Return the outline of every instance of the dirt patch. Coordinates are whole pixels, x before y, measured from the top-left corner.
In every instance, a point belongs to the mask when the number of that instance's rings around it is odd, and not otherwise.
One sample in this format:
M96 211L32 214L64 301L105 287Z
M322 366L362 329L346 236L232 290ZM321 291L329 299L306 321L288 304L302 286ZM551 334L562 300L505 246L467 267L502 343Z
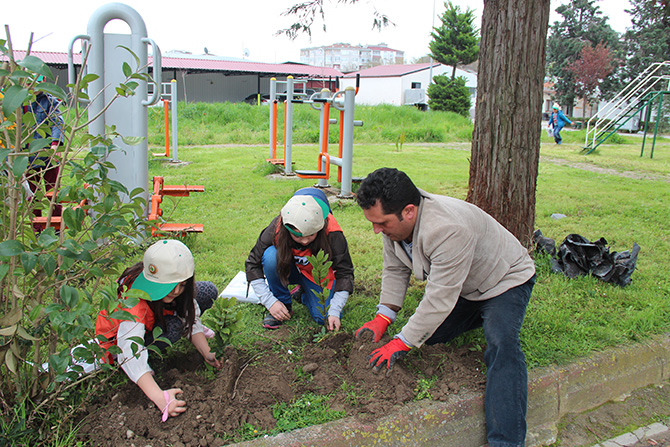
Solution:
M303 347L290 348L284 345L283 327L270 333L271 340L255 355L230 347L227 353L224 367L213 380L206 378L199 355L194 352L173 358L157 372L157 381L163 388L178 387L183 389L188 408L184 414L161 423L159 410L142 394L135 384L129 383L116 390L116 395L102 397L84 410L79 435L80 439L101 446L133 445L214 447L232 443L242 430L264 433L275 429L276 421L271 410L275 404L283 402L289 404L306 393L331 396L328 403L331 409L366 420L372 420L389 413L393 407L414 400L417 394L437 400L446 400L447 396L465 391L482 391L485 386L483 352L466 346L458 347L444 345L424 346L396 364L388 377L384 373L374 374L367 366L367 355L381 344L365 343L354 339L351 334L339 333Z
M567 166L571 168L584 170L600 174L613 175L638 180L646 180L670 182L670 178L665 175L658 175L654 174L629 171L619 171L615 169L599 167L590 163L572 162L566 160L541 156L540 161L562 166Z

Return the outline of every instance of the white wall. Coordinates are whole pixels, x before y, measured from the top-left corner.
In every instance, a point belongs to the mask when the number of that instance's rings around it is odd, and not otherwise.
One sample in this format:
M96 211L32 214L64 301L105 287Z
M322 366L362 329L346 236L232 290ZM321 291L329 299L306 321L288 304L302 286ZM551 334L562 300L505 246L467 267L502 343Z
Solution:
M404 105L404 101L405 91L411 89L412 82L421 82L421 89L426 90L429 84L430 78L430 69L428 68L423 70L396 77L379 77L375 78L361 77L359 93L356 97L356 104L373 105L383 104ZM462 76L466 78L466 86L476 92L477 79L476 74L457 69L456 76ZM451 76L452 67L436 64L433 68L433 76L440 75ZM343 78L341 81L341 89L351 86L355 87L355 78ZM472 100L472 106L474 109L475 99L473 95Z
M361 78L359 91L356 97L356 103L363 105L374 105L383 104L402 105L403 93L401 86L401 78L397 77L385 77L383 78ZM348 86L355 87L356 82L355 78L352 79L346 78L340 81L341 91Z

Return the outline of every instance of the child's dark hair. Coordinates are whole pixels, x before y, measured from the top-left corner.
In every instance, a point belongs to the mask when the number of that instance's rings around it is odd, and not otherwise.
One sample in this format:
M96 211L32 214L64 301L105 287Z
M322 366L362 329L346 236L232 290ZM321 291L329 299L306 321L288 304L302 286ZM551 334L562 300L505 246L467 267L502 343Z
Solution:
M186 283L182 292L172 303L166 304L161 300L147 302L154 315L155 323L164 330L166 329L163 311L168 310L175 311L177 315L185 319L183 331L183 336L190 336L193 325L195 321L195 307L194 303L195 293L195 282L194 275L186 280ZM134 265L125 269L118 280L117 294L122 295L126 289L131 287L130 286L143 270L143 263L139 262Z

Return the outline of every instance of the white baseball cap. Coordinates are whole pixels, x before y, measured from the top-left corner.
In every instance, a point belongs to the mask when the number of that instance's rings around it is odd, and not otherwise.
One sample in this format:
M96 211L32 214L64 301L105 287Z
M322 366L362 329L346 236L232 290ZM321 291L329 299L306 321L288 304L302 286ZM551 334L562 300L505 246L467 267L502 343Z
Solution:
M151 245L146 251L143 258L143 270L131 285L130 289L141 290L147 293L152 301L159 301L169 294L178 284L194 276L194 260L191 252L182 242L175 240L161 240Z
M294 195L281 210L281 216L285 227L293 234L299 237L308 236L315 234L323 228L328 214L328 205L321 203L322 201L310 195Z

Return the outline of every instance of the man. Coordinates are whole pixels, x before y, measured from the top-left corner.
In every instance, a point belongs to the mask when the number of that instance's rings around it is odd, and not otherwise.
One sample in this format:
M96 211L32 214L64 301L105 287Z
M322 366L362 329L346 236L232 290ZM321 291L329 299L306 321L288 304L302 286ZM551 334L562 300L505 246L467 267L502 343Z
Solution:
M356 338L371 332L375 343L379 341L402 307L411 273L421 280L426 280L425 293L415 312L393 340L372 352L370 362L378 372L385 364L389 371L395 362L410 350L425 344L446 343L460 334L474 328L483 327L487 343L485 355L487 378L485 402L488 441L490 447L523 446L526 432L527 372L524 355L520 349L519 334L535 279L534 263L527 251L512 234L490 216L476 206L454 198L430 194L418 189L404 172L389 168L381 168L370 174L363 180L357 193L357 200L375 232L383 234L383 269L380 301L375 318L362 326L356 333Z

